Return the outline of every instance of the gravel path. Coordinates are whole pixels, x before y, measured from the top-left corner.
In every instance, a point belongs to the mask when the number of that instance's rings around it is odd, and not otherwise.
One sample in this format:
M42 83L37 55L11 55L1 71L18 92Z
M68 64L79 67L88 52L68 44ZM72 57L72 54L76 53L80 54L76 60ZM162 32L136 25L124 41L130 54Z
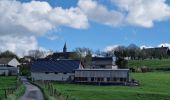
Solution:
M26 90L23 96L18 99L20 100L44 100L43 97L43 95L39 88L38 88L35 86L31 84L24 78L20 79L22 80L24 85L26 86Z

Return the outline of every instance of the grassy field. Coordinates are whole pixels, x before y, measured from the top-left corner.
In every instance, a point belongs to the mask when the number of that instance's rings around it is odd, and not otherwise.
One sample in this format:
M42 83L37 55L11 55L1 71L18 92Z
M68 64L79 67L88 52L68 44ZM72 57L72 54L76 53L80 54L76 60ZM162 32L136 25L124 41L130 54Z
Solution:
M16 81L16 76L0 76L0 89L11 87L13 87L16 83L17 79Z
M160 67L158 68L162 67L161 68L165 67L165 68L169 67L170 69L170 59L164 59L160 60L158 59L155 59L151 60L132 60L128 61L128 66L131 67L139 67L143 66L152 67L156 67L154 68L158 67L156 68Z
M16 81L17 81L15 76L0 76L0 97L4 96L4 90L1 89L11 88L14 88L16 85Z
M132 73L131 76L132 77L140 81L141 85L137 87L121 86L100 86L82 85L68 84L64 84L54 83L54 87L56 88L63 93L70 96L74 96L76 99L77 100L170 100L170 73L166 72L167 73L159 72L151 72L149 73Z

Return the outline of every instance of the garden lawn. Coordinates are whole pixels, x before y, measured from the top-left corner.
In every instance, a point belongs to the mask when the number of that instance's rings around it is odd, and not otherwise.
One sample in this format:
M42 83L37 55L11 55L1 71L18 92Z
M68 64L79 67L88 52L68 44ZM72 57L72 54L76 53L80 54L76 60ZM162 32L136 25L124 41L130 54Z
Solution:
M100 86L84 85L70 84L66 84L56 83L58 82L53 83L55 88L62 93L76 98L76 100L170 100L170 73L166 72L151 72L147 73L131 73L130 76L138 80L139 80L141 85L136 87L124 86Z
M140 67L145 66L153 68L170 68L170 59L163 59L161 60L157 59L153 59L151 60L129 60L128 62L128 66L131 67Z

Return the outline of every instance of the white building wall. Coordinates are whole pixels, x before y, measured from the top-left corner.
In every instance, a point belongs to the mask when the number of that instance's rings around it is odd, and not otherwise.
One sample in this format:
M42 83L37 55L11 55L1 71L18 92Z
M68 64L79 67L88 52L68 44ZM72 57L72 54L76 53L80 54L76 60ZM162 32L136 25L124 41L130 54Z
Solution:
M8 61L8 65L16 67L21 64L14 58L15 59L12 59L9 63Z
M110 71L102 70L96 70L98 71L92 70L83 70L85 71L81 70L79 71L75 71L75 77L116 77L121 78L119 77L124 78L128 78L128 71L125 71L121 70L123 71L117 70Z
M18 73L17 72L17 68L15 67L0 67L0 75L4 74L4 72L6 76L11 75L17 75Z
M5 75L7 76L8 74L8 70L0 70L0 75L6 74Z
M33 72L32 71L31 76L34 80L47 80L60 81L66 81L69 77L75 75L73 73L69 73L65 74L61 73L54 74L56 73L47 73L49 74L43 73L37 73Z

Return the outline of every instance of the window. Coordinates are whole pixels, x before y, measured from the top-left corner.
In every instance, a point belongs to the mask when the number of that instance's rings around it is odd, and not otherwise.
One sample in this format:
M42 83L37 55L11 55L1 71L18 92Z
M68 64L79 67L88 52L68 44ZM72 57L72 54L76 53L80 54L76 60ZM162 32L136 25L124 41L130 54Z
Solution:
M49 72L45 72L45 74L49 74Z
M75 80L78 81L87 81L89 79L86 77L76 77Z
M107 78L108 83L110 80L110 78Z
M122 82L125 82L126 80L126 78L120 78L121 83Z
M113 78L113 81L117 81L117 78Z
M105 68L106 66L105 65L101 65L100 68Z
M94 81L94 77L92 77L91 79L92 83Z
M99 77L98 76L97 81L100 82L104 81L104 78Z
M120 78L121 83L123 80L123 78Z

